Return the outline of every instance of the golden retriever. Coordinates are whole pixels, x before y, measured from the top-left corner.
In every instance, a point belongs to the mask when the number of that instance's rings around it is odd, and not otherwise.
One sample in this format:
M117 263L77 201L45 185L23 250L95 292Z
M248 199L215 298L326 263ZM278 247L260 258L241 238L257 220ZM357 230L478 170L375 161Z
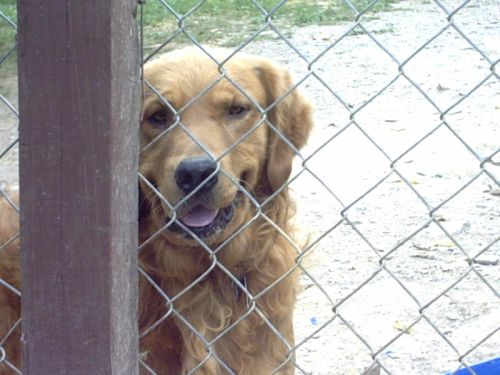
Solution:
M0 193L0 374L5 375L15 373L6 362L7 361L18 367L20 362L20 335L21 331L19 322L20 316L21 302L19 293L21 277L20 268L19 237L19 215L17 211L18 199L16 191L6 191L5 193L15 201L9 201Z
M141 374L222 374L257 375L294 373L293 358L294 335L292 318L297 289L296 255L291 221L294 210L286 185L295 152L305 144L312 127L311 106L294 88L289 74L278 65L264 58L243 54L236 54L220 66L200 49L188 48L166 54L146 64L142 120L140 126L141 151L139 165L140 178L139 225L139 260L141 269L139 314ZM3 287L0 291L0 337L6 333L19 317L19 299ZM18 243L13 241L0 255L0 277L19 289ZM20 366L18 336L11 336L14 344L4 345L7 359L16 366ZM209 50L218 61L223 61L225 50ZM18 230L10 221L4 224L9 234Z

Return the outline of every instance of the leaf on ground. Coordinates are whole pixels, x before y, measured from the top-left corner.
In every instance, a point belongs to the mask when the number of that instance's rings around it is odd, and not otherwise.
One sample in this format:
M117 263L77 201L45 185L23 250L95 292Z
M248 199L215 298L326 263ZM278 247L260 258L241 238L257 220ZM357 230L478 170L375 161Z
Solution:
M399 320L396 320L392 327L401 332L406 331L407 334L410 334L410 330L406 330L408 329L408 326Z

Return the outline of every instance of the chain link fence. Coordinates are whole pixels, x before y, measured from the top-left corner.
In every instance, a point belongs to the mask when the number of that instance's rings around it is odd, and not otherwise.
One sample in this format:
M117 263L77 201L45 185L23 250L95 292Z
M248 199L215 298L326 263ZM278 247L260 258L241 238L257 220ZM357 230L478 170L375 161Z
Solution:
M7 355L8 350L19 344L21 320L10 307L20 305L20 284L19 275L11 274L11 263L13 258L20 259L16 255L19 244L19 234L17 230L9 231L17 226L15 222L19 220L19 210L17 198L18 160L18 148L17 125L18 121L17 100L17 77L15 73L16 57L16 24L12 7L4 10L0 4L0 123L0 205L2 209L0 237L0 258L1 268L0 286L2 290L0 301L1 318L0 322L0 374L21 374L20 369L15 366Z
M10 274L13 259L19 261L19 257L17 256L19 244L19 233L17 230L0 232L1 251L0 255L2 278L0 278L1 287L4 288L0 300L2 306L1 310L2 312L0 348L0 372L5 373L21 373L20 371L7 355L7 351L14 352L19 344L21 327L21 320L17 313L12 307L16 305L19 310L21 293L20 292L20 277L19 273L14 273ZM19 219L19 213L18 202L12 199L17 193L3 185L0 188L1 199L0 204L3 213L2 222L2 229L12 229L17 227L16 223Z
M308 241L305 247L293 242L297 252L296 267L302 271L301 287L295 314L295 344L288 350L297 374L359 374L368 371L382 374L425 373L440 374L463 370L468 374L480 374L474 365L500 356L500 306L499 302L500 272L500 141L500 81L498 73L500 54L500 5L497 1L394 2L388 12L376 12L378 3L313 4L328 13L330 6L346 8L348 15L335 25L311 25L296 29L283 22L283 15L296 3L287 0L271 3L249 1L259 21L230 34L215 28L209 35L222 35L221 44L230 44L231 55L248 52L273 58L295 74L295 87L305 92L315 107L316 128L307 147L300 152L288 142L298 157L288 184L298 201L297 228ZM146 63L176 46L193 45L219 64L221 76L176 112L177 119L219 81L228 81L245 95L243 88L224 73L224 65L231 59L220 61L205 47L202 35L194 31L205 18L198 18L211 1L194 2L188 11L180 11L177 2L147 0L138 11L143 24L143 59ZM244 280L239 280L216 258L219 250L259 219L267 220L288 241L293 241L263 213L264 203L256 201L246 189L240 189L253 204L257 215L215 250L200 240L199 244L215 260L209 269L176 295L167 295L158 281L141 268L141 276L169 308L140 332L141 342L172 318L178 320L206 345L206 358L188 371L194 375L210 360L215 360L227 374L235 373L215 353L216 342L247 316L243 316L214 339L207 338L173 307L174 303L216 269L224 272L247 298L248 313L258 313L274 333L287 341L256 306L259 297L276 286L288 273L255 296L250 293ZM16 103L15 76L8 60L15 60L15 21L0 8L2 43L0 72L2 79L0 97L0 180L16 185ZM20 324L16 319L0 332L0 372L19 373L3 349ZM148 7L154 7L156 23L168 18L169 25L149 39ZM0 286L19 299L19 286L0 278ZM17 236L2 239L0 258L16 244ZM262 120L253 127L274 127L265 119L271 108L260 108ZM2 185L0 195L17 211L11 192ZM144 356L139 363L143 373L157 373ZM139 253L160 235L161 231L142 242ZM154 184L141 174L138 179L159 194ZM189 130L181 121L175 124L189 135ZM237 148L235 143L218 160ZM191 137L206 153L205 146ZM151 146L142 149L143 158Z

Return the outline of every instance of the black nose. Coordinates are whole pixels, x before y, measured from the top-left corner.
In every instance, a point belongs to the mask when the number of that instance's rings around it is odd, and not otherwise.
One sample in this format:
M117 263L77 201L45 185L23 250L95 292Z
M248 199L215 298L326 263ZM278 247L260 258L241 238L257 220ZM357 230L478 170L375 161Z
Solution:
M176 182L179 188L187 194L191 192L200 185L203 185L197 193L202 193L210 191L217 182L218 178L217 173L210 177L213 174L217 167L217 163L211 159L206 157L197 157L193 158L185 159L177 166L175 173Z

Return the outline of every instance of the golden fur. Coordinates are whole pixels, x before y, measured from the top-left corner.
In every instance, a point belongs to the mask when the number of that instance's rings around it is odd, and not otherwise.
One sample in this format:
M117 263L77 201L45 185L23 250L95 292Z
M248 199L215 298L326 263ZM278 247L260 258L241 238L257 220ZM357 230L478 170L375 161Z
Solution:
M19 290L21 285L19 242L18 236L19 226L19 215L16 209L0 194L0 250L0 279ZM20 317L20 312L21 304L20 297L13 291L0 284L0 341L7 356L6 359L18 365L20 357L20 325L17 326L13 332L8 332L13 328ZM0 362L0 374L5 375L14 373L4 363ZM17 192L6 192L15 199L14 205L18 203Z
M141 360L158 374L176 375L188 373L196 368L195 374L215 375L233 372L239 375L264 375L274 373L293 374L291 347L294 343L292 316L297 287L297 274L293 272L296 254L294 247L273 225L293 238L291 223L294 208L284 184L290 174L294 151L265 123L257 125L263 118L259 108L268 109L267 120L298 149L307 141L312 124L311 107L296 90L288 92L293 84L288 73L267 59L237 53L224 66L227 76L243 90L244 94L225 78L221 80L217 65L202 52L190 48L166 54L146 65L141 137L140 173L147 181L140 179L139 225L140 247L140 266L150 280L143 275L140 280L139 324ZM212 189L202 193L182 191L176 181L176 170L183 160L200 157L218 161L217 178ZM231 212L230 219L198 239L181 229L189 213L201 206L214 212ZM18 245L15 241L0 253L0 277L19 288ZM2 286L0 290L0 338L19 316L19 300L13 301ZM0 244L17 229L17 219L4 219L9 208L2 207L0 235ZM19 366L18 336L13 338L17 345L6 347L8 359ZM223 60L223 51L213 50L213 55ZM186 107L190 100L202 92L201 96ZM168 107L180 111L177 117ZM248 288L248 296L242 287Z

